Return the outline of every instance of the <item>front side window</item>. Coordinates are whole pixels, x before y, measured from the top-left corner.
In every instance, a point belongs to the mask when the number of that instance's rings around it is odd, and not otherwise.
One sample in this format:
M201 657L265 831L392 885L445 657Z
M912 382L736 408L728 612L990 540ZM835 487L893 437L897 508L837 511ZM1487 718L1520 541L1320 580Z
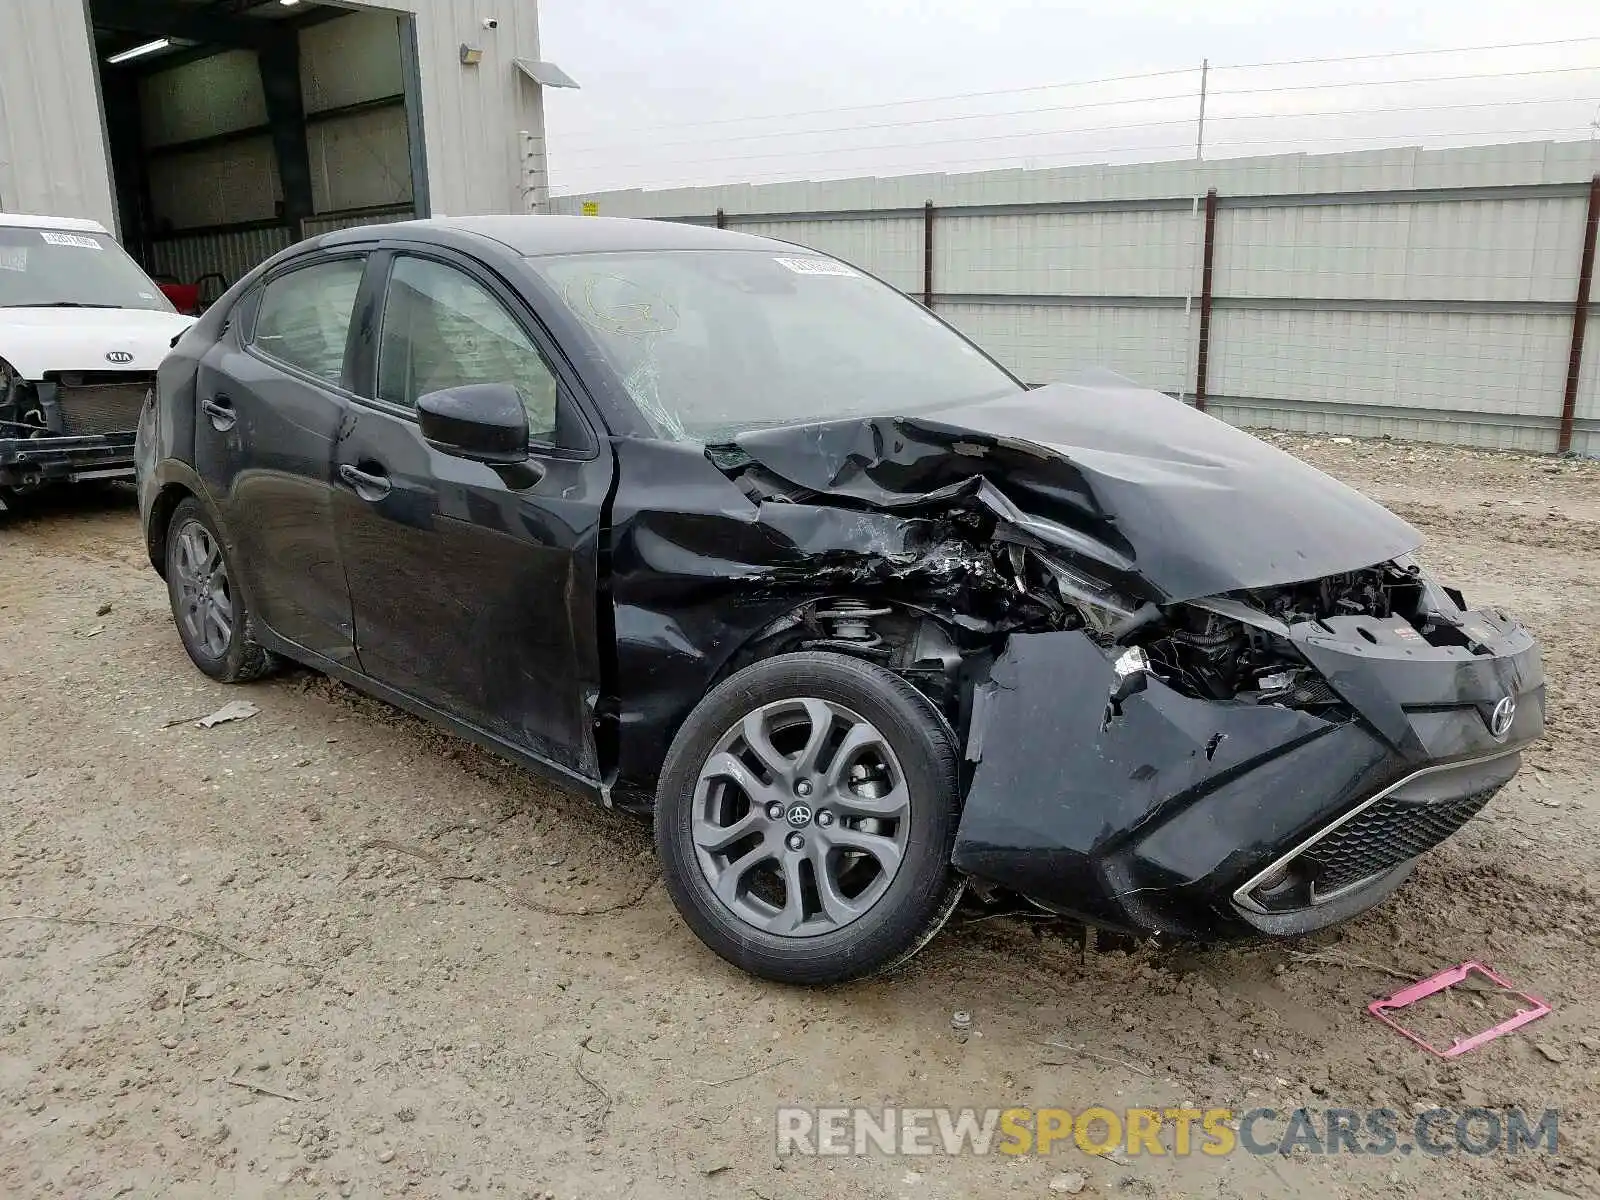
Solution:
M318 263L275 278L264 289L252 341L262 351L283 362L332 384L341 384L349 327L366 260L355 258Z
M0 307L134 309L171 312L175 309L145 273L110 235L91 231L8 226L0 218Z
M864 416L914 415L1021 391L1023 385L913 300L843 263L798 249L689 250L580 254L531 258L528 264L587 328L634 403L663 438L712 442L755 428Z
M469 384L508 384L516 389L528 414L530 434L535 441L554 442L556 429L557 387L554 373L522 327L487 289L461 270L429 260L403 256L396 259L390 280L378 353L378 396L389 403L414 408L420 395Z

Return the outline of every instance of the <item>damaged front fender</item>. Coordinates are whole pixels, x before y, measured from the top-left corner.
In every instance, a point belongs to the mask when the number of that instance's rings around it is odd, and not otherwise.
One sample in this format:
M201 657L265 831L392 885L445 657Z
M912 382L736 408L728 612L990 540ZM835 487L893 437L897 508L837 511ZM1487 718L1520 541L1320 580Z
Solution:
M794 613L832 596L897 604L905 614L937 607L950 628L987 639L1018 603L1012 582L1000 576L991 553L957 535L946 514L873 510L752 493L716 469L697 447L621 438L615 444L619 467L608 548L610 617L614 627L615 661L606 667L615 710L596 717L616 724L614 757L625 803L646 803L665 748L690 710L753 642L795 623ZM877 633L840 614L834 624L857 639L846 647L829 640L836 629L793 630L783 645L846 648L869 657L881 654ZM898 649L908 677L917 678L920 647L927 639L910 629ZM954 671L960 660L941 645L929 650L944 671Z

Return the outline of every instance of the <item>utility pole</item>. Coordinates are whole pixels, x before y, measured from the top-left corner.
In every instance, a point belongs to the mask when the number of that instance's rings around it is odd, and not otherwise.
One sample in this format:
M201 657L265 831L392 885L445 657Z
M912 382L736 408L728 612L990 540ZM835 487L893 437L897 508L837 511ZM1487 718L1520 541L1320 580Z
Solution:
M1204 125L1208 87L1209 61L1206 57L1202 62L1200 81L1199 108L1195 159L1197 163L1203 161ZM1184 308L1185 333L1192 327L1193 283L1192 278L1186 292ZM1198 190L1192 200L1191 219L1194 228L1199 229L1200 213ZM1179 402L1187 402L1187 365L1184 380L1181 384L1178 396Z

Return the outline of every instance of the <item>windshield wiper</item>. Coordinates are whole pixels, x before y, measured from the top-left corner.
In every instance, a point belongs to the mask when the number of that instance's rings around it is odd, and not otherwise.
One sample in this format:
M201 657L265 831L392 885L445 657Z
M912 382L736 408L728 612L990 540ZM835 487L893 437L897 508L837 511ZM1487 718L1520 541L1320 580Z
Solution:
M48 302L40 302L6 305L0 307L19 308L73 308L96 309L118 309L124 306L112 304L91 303L65 300L59 300Z

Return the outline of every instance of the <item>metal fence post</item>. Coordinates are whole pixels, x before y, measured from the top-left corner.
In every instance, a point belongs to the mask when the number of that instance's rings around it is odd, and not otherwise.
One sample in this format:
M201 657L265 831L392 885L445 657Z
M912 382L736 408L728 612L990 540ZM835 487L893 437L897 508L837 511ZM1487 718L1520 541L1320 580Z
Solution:
M934 268L933 264L935 211L933 201L929 198L924 206L923 289L923 303L928 309L933 309L934 284L933 280Z
M1213 284L1213 269L1216 217L1218 194L1216 188L1208 189L1205 201L1199 331L1197 357L1195 395L1195 409L1205 411L1208 392L1208 366Z
M1600 227L1600 173L1591 180L1588 198L1585 233L1580 261L1578 288L1573 312L1569 358L1557 444L1557 453L1567 453L1571 448L1575 411L1581 371L1587 312L1592 296L1597 237L1597 231Z

